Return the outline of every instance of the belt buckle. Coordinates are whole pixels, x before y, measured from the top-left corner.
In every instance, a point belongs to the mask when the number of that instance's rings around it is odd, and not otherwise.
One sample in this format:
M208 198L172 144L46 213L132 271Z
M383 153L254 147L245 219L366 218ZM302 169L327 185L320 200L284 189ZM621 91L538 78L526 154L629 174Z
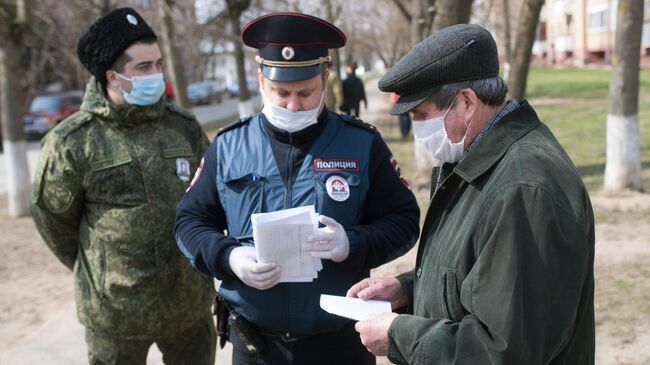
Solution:
M292 342L296 342L300 340L300 338L295 336L292 336L291 333L288 332L280 334L280 338L283 342L288 343Z

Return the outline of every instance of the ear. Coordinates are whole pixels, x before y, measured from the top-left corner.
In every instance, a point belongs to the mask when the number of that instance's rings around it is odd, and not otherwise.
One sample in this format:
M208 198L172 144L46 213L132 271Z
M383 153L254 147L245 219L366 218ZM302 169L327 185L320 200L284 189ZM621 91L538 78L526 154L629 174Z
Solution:
M105 71L105 77L107 81L107 89L109 86L118 87L119 85L119 79L116 75L114 71L110 70L106 70L108 71Z
M262 88L264 87L263 83L265 78L260 68L258 66L257 70L258 82L259 87Z
M463 116L467 123L473 119L476 113L478 108L478 104L479 100L475 92L471 88L468 88L461 90L460 95L461 112Z

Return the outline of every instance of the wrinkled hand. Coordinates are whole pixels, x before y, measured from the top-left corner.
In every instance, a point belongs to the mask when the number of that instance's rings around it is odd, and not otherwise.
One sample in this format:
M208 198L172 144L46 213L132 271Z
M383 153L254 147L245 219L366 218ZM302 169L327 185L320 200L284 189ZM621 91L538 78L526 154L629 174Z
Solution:
M391 302L391 308L394 310L408 305L408 297L401 284L396 278L366 278L351 287L346 294L347 297L357 297L364 300L369 300L369 299L389 301Z
M388 344L388 331L393 321L399 314L394 313L383 313L364 321L360 321L355 324L355 329L360 335L361 342L368 350L370 352L376 356L386 356Z
M320 228L316 233L309 236L307 243L303 244L302 249L310 252L313 257L332 260L336 262L342 262L349 256L349 241L344 228L335 220L321 214L318 220L327 227Z
M275 263L258 263L256 259L256 255L254 247L250 246L241 246L234 249L230 252L229 263L230 267L234 274L243 282L247 285L262 290L273 287L278 281L280 277L280 267Z

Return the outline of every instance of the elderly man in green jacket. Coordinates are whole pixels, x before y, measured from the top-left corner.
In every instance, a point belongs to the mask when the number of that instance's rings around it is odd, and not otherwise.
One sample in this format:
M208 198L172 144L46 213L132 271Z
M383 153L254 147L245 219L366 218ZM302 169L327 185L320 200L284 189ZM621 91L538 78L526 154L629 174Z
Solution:
M192 114L166 102L162 94L164 90L161 55L154 32L134 10L122 7L100 19L82 36L77 49L80 60L93 75L87 85L81 110L62 122L45 137L33 192L32 211L36 225L45 242L61 262L74 271L78 319L85 327L90 364L145 364L148 350L153 343L162 351L164 364L214 365L216 339L210 309L213 297L210 281L206 282L193 269L177 248L172 231L176 206L186 190L208 144L206 136Z
M527 101L505 100L507 88L498 74L498 57L495 43L489 32L479 26L463 24L446 28L417 45L379 81L382 91L394 91L402 97L391 111L396 114L411 111L415 136L443 164L434 170L432 197L423 227L415 269L396 278L368 278L349 289L348 296L387 300L402 314L392 313L356 323L363 345L376 355L387 355L392 362L402 364L593 364L595 344L593 259L594 255L594 218L588 194L572 162L548 128L541 122Z

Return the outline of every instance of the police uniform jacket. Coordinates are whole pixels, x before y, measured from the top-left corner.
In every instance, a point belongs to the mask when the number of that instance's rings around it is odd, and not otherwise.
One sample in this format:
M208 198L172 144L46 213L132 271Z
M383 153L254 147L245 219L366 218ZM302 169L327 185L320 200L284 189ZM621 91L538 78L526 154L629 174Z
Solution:
M208 314L212 299L211 288L192 268L176 247L173 232L174 212L208 144L205 134L191 114L162 100L151 107L117 106L109 102L98 89L96 81L92 77L87 86L81 110L62 122L45 137L33 191L32 211L36 226L49 247L59 260L74 271L75 293L78 316L82 324L95 333L124 338L158 338L177 334L194 325Z
M594 217L587 192L575 167L549 129L540 120L526 101L490 129L438 187L432 198L423 227L415 269L399 278L409 294L410 306L407 314L398 315L389 329L388 358L399 364L594 364Z
M221 132L211 146L204 159L201 175L184 197L177 210L176 234L179 246L197 269L222 280L220 292L238 312L266 332L305 335L337 331L348 321L324 312L318 305L320 294L344 295L349 287L369 274L369 270L404 254L413 246L418 234L419 209L412 193L402 182L395 170L396 164L388 148L374 129L352 118L344 119L337 114L325 110L318 118L318 122L302 131L290 134L273 127L261 113L241 121ZM259 290L245 285L230 270L228 259L231 250L240 245L253 243L250 215L313 204L317 212L332 217L345 227L350 243L349 257L341 263L325 260L316 280L309 283L280 283L267 290ZM327 180L337 176L347 182L346 198L336 201L326 186Z

